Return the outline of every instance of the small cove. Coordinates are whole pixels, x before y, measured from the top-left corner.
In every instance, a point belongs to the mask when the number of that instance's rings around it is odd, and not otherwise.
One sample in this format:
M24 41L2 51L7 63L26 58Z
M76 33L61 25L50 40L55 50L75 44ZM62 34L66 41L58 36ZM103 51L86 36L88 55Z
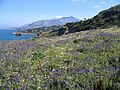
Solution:
M35 36L37 35L33 34L22 34L21 36L17 36L12 33L17 32L17 30L7 30L3 29L5 30L1 29L3 30L0 29L0 41L6 41L19 40L25 40L30 39Z

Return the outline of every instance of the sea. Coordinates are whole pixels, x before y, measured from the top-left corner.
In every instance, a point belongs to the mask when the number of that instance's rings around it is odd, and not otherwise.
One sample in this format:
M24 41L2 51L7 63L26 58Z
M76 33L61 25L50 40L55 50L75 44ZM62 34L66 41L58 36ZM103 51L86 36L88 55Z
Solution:
M25 40L30 39L36 35L34 34L22 34L21 36L17 36L14 34L13 33L18 31L16 30L10 30L0 29L0 41L7 41L20 40Z

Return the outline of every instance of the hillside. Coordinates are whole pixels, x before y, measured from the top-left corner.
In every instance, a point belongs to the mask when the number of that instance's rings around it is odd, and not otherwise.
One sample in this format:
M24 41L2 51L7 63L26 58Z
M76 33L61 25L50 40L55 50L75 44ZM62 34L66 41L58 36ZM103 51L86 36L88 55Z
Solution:
M17 28L18 30L17 32L13 32L17 30L0 30L0 38L2 41L0 39L0 90L120 90L120 4L107 9L100 12L95 16L91 18L82 20L77 19L73 17L67 17L45 20L40 20ZM36 18L43 17L50 17L58 15L67 15L71 14L73 15L86 16L86 13L88 14L87 17L93 13L90 11L91 6L98 5L102 7L98 9L94 9L94 13L101 9L119 2L119 0L116 1L112 0L105 1L105 0L88 1L82 0L57 0L53 1L43 0L10 0L0 0L4 3L1 4L2 5L0 21L9 23L9 20L13 20L10 24L13 22L19 23L20 21L25 22L31 19L32 20ZM5 40L4 37L10 39L12 40ZM82 10L87 11L83 14ZM14 27L10 29L17 29ZM15 38L13 34L16 34Z
M46 37L24 41L1 42L0 43L0 90L34 90L119 90L120 88L120 28L111 28L109 29L96 30L88 31L83 31L75 33L68 34L63 36L51 37L48 38Z
M74 23L68 23L64 26L67 26L69 31L67 32L70 33L80 31L86 30L99 29L108 28L116 26L120 27L120 4L118 5L117 5L106 10L102 11L92 18L85 20L87 21L82 21Z

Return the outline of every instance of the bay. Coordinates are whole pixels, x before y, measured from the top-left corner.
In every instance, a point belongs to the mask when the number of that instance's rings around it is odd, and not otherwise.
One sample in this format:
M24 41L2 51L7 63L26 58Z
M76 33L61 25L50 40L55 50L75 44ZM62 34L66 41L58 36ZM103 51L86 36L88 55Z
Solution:
M30 39L34 36L36 35L34 34L22 34L21 36L17 36L13 34L13 33L17 31L18 30L5 30L1 29L3 30L0 29L0 41L6 41L19 40L23 40Z

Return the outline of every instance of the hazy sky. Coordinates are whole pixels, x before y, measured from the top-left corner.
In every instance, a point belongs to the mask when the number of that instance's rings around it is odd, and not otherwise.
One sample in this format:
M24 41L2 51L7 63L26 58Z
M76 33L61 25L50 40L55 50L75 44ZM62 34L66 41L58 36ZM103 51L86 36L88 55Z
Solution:
M0 25L16 26L23 25L23 24L32 22L43 19L49 19L59 17L73 16L79 18L79 19L83 19L85 17L87 18L92 17L97 14L97 13L110 7L115 5L120 4L120 0L0 0Z

